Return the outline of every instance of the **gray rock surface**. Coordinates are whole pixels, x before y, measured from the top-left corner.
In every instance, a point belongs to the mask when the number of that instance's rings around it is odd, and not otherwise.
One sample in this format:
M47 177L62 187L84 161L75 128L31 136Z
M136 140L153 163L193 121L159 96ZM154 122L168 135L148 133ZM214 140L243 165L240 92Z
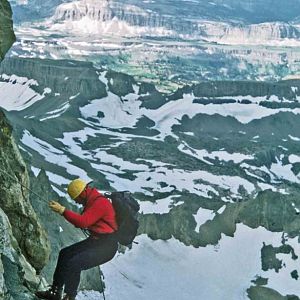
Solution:
M5 117L4 113L0 111L0 178L0 252L1 256L0 265L0 299L33 299L32 293L38 285L40 280L36 273L49 261L50 245L46 233L42 227L28 199L28 191L23 187L29 187L29 179L25 165L12 136L12 130Z
M28 190L24 187L29 187L29 179L26 167L12 136L12 130L5 117L2 111L0 113L0 126L1 130L0 135L0 166L1 170L0 175L0 191L1 207L8 217L12 225L13 233L24 255L35 268L39 270L48 262L50 250L50 245L46 233L42 227L28 199Z
M24 256L13 234L12 228L8 218L2 209L0 207L0 256L1 254L0 263L0 299L12 299L16 300L33 299L32 293L39 284L40 280L36 273L36 271L28 262Z
M4 57L4 56L9 49L12 44L15 40L15 36L13 31L12 14L11 8L9 2L5 0L0 0L0 62Z

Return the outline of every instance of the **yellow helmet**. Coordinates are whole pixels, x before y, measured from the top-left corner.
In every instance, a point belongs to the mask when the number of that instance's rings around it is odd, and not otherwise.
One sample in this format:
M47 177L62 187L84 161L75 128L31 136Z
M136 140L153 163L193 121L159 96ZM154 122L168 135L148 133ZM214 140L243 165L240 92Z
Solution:
M78 178L70 182L70 184L68 186L67 191L69 195L73 200L77 198L84 190L86 188L87 184L86 182Z

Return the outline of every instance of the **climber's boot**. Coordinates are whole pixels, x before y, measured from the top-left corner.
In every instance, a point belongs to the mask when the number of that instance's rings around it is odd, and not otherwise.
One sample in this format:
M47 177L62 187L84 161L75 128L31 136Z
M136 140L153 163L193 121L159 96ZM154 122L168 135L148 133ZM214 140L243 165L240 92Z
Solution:
M51 286L48 290L44 291L38 291L34 294L40 299L57 300L61 300L62 294L62 288L60 288L56 286Z

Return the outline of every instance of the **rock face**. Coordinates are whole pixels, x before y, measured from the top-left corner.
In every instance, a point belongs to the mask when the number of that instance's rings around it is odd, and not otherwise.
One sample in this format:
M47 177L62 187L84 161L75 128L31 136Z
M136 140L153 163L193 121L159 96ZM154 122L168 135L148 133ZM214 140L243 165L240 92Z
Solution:
M3 59L5 54L15 40L15 36L13 31L12 16L12 12L9 4L8 1L4 0L0 0L0 61Z
M247 96L258 97L264 96L268 99L273 95L276 95L281 101L285 98L295 102L299 93L298 86L300 88L299 81L287 80L275 83L267 82L245 81L217 81L203 82L190 87L187 86L181 89L179 89L168 99L178 99L182 97L183 93L193 93L194 96L198 98L210 98L226 96L226 97L243 96L246 98ZM292 87L295 86L295 89Z
M93 31L100 30L100 23L114 21L109 27L113 27L111 31L116 31L116 27L124 33L124 29L128 33L125 27L127 25L135 27L145 27L150 33L152 29L160 28L185 33L189 33L193 32L193 22L186 20L182 20L181 22L177 22L173 16L166 15L162 15L153 11L141 9L140 7L134 5L130 5L115 1L103 1L85 0L83 1L79 1L61 4L56 10L53 20L54 22L73 21L79 21L87 18L91 22L98 22L97 28L94 28ZM101 31L107 32L108 28L102 28Z
M243 1L239 0L220 0L211 2L203 0L190 1L186 4L181 0L174 0L170 1L162 0L150 1L126 0L126 5L137 6L146 11L158 12L163 15L170 15L175 16L179 25L184 20L191 20L196 19L222 21L227 20L238 21L242 21L246 23L256 23L280 21L285 22L295 21L299 20L299 0L282 1L264 0ZM55 7L67 1L59 0L48 1L38 0L32 0L30 1L15 1L14 6L17 21L31 20L34 18L38 19L52 15ZM107 0L103 1L98 0L98 3L105 2L113 3L118 2L124 4L124 1Z
M111 30L124 32L126 25L147 28L146 32L150 33L154 28L163 28L168 30L175 34L182 34L202 37L214 42L231 43L240 43L244 42L251 43L273 40L290 39L298 39L300 36L299 26L281 22L266 22L258 24L249 24L241 22L235 23L228 21L221 22L207 21L203 21L201 16L189 19L185 16L178 21L176 15L159 13L148 9L142 9L140 6L130 5L115 1L104 1L84 0L68 3L64 3L58 6L52 19L54 23L58 23L67 22L67 30L69 30L72 23L75 28L77 22L83 22L88 19L90 28L88 32L107 32L109 26ZM107 25L102 28L101 24L112 21L114 24ZM96 25L92 27L90 24Z
M17 300L30 299L34 299L30 293L29 289L37 287L39 282L35 269L28 263L26 259L21 253L22 252L18 245L18 243L14 237L12 229L9 220L3 210L0 207L0 251L1 255L0 264L0 299L13 299ZM25 288L25 285L30 288Z
M0 67L1 72L5 73L8 70L19 72L20 70L20 66L22 66L22 73L24 77L31 78L36 78L38 77L43 78L41 82L39 79L39 85L46 86L53 90L55 89L60 94L71 91L75 95L79 93L88 94L91 98L102 97L106 95L104 87L98 84L98 77L96 73L92 71L92 63L86 62L81 62L75 65L73 62L67 61L59 61L35 59L30 60L23 58L18 59L10 58L3 61ZM38 93L43 93L44 89L40 89L37 85L36 89ZM63 70L58 76L57 71L57 66ZM39 75L47 73L46 77ZM77 80L69 80L69 78L74 78Z
M286 39L299 39L300 33L299 26L283 23L278 22L270 23L266 23L246 25L238 24L240 25L232 25L223 23L209 22L199 23L199 28L203 35L204 34L209 41L212 41L224 43L262 43L262 41L270 41Z
M15 237L24 255L33 266L38 270L42 268L48 261L50 249L49 243L45 232L41 226L31 205L28 198L28 190L23 187L29 187L29 180L26 167L15 143L12 137L11 129L2 111L0 114L0 125L1 129L0 142L1 146L0 155L0 163L2 171L0 175L1 187L0 186L1 207L8 217L12 225L12 229Z
M12 136L12 128L8 123L3 112L0 112L0 214L0 298L20 300L27 299L33 299L32 292L39 284L40 280L36 274L36 270L39 270L48 262L50 250L50 245L45 232L40 224L28 198L29 194L25 187L29 187L29 179L25 165ZM8 2L4 0L0 0L0 61L1 61L15 39L12 27L11 12L10 6Z
M24 291L25 295L29 293L23 285L28 280L32 283L30 287L36 286L38 279L35 274L35 270L40 271L49 260L50 246L46 233L42 227L28 199L29 194L25 187L29 187L29 179L26 167L12 136L12 130L6 119L4 114L0 111L0 167L2 171L0 175L0 203L1 211L0 226L5 229L0 231L1 233L0 253L2 254L3 272L0 271L0 278L2 275L2 288L0 288L0 295L5 292L6 287L11 292L16 292L21 298L16 298L12 295L16 299L31 299L26 296L22 297ZM21 273L19 270L25 270ZM29 279L22 278L25 277Z

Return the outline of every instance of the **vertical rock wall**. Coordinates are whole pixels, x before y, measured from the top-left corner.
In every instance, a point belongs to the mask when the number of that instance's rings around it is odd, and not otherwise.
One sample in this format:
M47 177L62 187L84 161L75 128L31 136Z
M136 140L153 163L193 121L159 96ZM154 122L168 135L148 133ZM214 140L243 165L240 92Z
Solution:
M12 136L12 128L8 123L4 113L0 110L0 299L20 300L35 299L32 293L37 287L40 281L35 271L42 269L49 259L50 249L50 245L45 231L42 227L28 199L29 194L26 188L29 187L29 179L26 167ZM12 14L10 4L5 0L0 0L0 63L15 40L15 36L13 31Z
M0 111L0 206L8 217L12 226L13 233L24 255L35 268L39 270L48 262L50 247L46 233L41 226L33 209L29 201L29 195L27 187L29 187L29 180L26 167L16 145L12 136L12 130L5 117L4 113Z

